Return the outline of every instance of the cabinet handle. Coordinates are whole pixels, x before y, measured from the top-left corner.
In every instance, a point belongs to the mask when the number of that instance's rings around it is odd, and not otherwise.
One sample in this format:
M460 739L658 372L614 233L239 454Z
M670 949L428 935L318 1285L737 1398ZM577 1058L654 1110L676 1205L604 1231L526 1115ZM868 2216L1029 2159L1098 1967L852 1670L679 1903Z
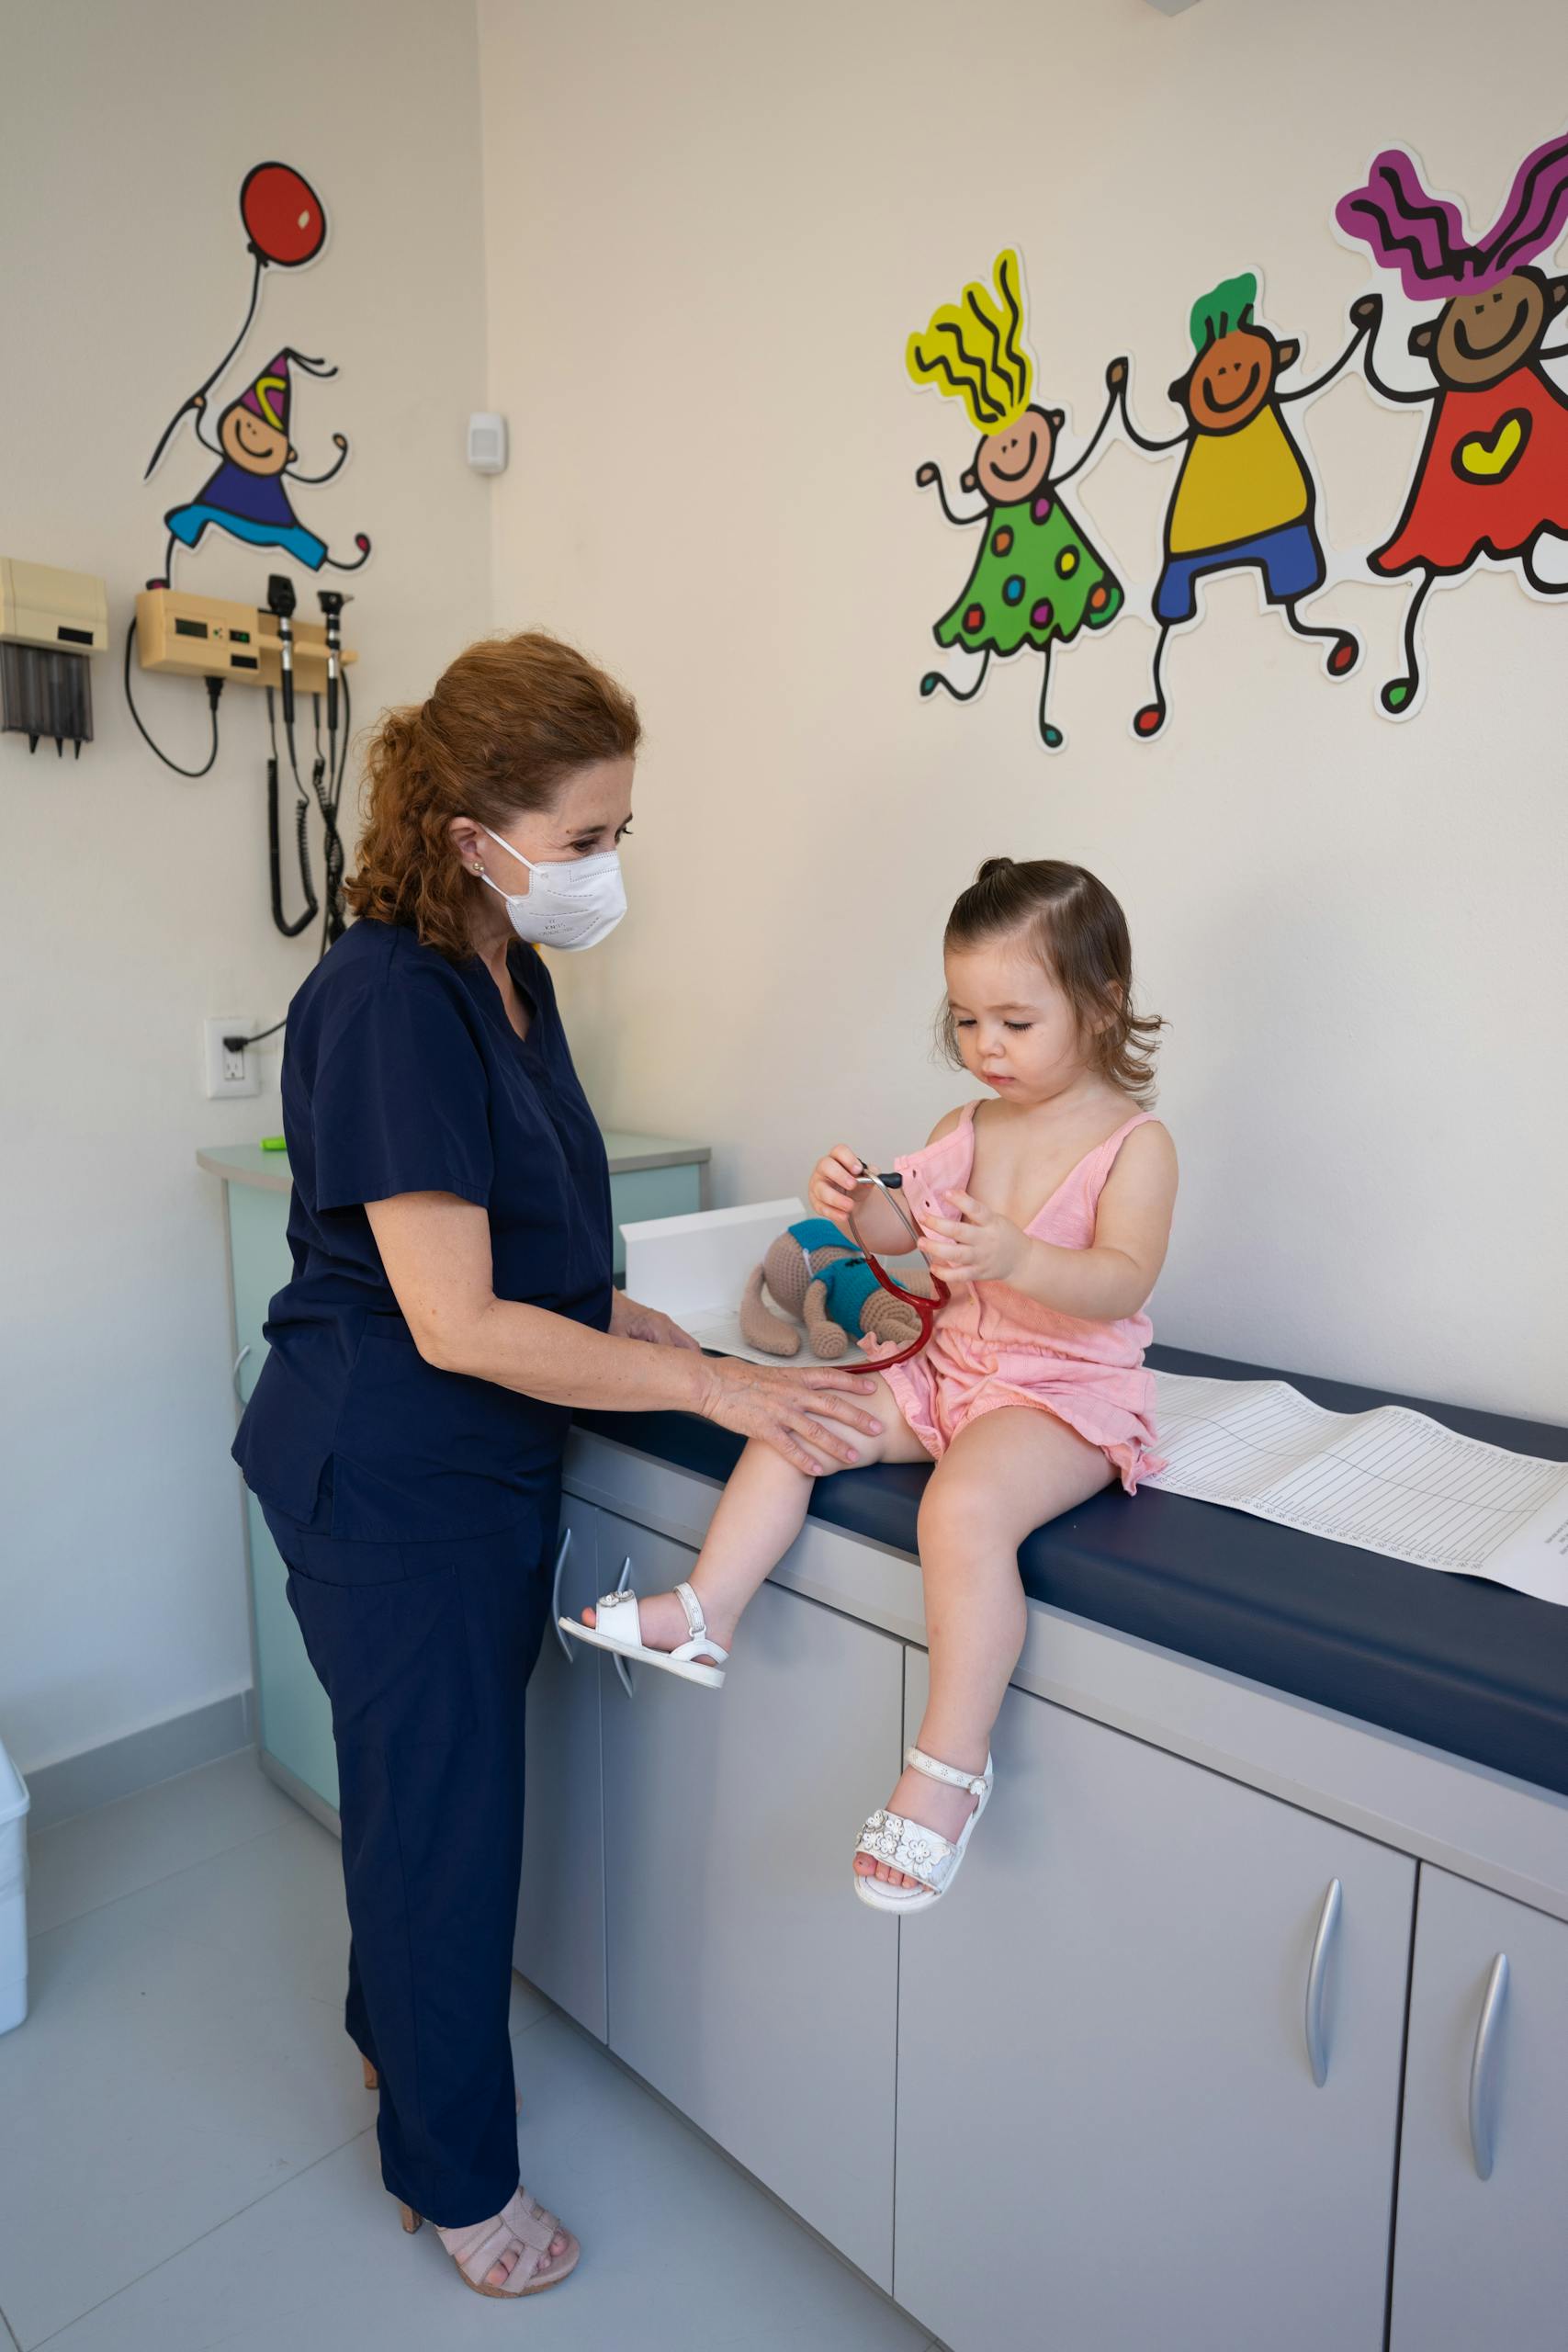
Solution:
M615 1669L627 1698L634 1697L635 1691L630 1668L625 1657L618 1653L612 1653ZM632 1569L632 1560L629 1553L625 1559L615 1589L619 1591L626 1589Z
M1495 2155L1493 2098L1497 2038L1509 1982L1509 1962L1506 1953L1498 1953L1493 1962L1478 2020L1469 2080L1468 2125L1473 2165L1478 2177L1484 2182L1491 2177Z
M551 1598L551 1622L559 1646L569 1666L574 1666L576 1661L576 1645L568 1639L560 1625L560 1585L572 1532L570 1523L562 1531L555 1561Z
M1314 2084L1321 2088L1327 2082L1328 2052L1325 2037L1325 2007L1328 1965L1342 1914L1342 1884L1337 1877L1330 1882L1323 1901L1307 1973L1304 2009L1304 2037L1309 2065Z
M252 1351L252 1346L248 1344L241 1349L235 1360L232 1371L232 1385L236 1397L243 1406L247 1401L240 1386L240 1376L243 1366Z

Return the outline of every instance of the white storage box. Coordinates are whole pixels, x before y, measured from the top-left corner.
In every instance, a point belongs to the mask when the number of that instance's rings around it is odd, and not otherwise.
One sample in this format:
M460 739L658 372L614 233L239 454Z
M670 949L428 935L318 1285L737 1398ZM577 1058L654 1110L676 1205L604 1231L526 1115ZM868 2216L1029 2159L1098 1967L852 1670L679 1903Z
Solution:
M767 1202L706 1210L624 1225L627 1295L671 1316L706 1349L773 1365L779 1360L750 1348L740 1333L739 1309L747 1277L778 1233L806 1214L802 1201L794 1196Z
M739 1305L747 1278L779 1233L807 1215L802 1201L792 1197L625 1224L626 1295L671 1316L707 1350L777 1368L787 1364L795 1370L821 1369L803 1343L800 1356L790 1361L753 1348L740 1333ZM921 1259L908 1253L886 1260L894 1272L924 1270ZM865 1369L853 1351L833 1369Z
M0 2034L22 2023L27 2012L28 1951L26 1922L26 1818L30 1800L23 1780L0 1744Z

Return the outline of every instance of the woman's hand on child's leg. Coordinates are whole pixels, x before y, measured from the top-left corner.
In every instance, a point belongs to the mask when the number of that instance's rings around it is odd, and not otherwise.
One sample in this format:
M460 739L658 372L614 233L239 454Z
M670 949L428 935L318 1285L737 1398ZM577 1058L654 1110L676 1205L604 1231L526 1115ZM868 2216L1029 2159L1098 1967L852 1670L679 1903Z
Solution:
M726 1358L713 1362L702 1415L746 1439L763 1439L795 1471L813 1476L825 1468L850 1466L876 1457L875 1448L883 1434L867 1364L789 1369L760 1366L745 1360Z
M717 1504L691 1579L713 1640L729 1650L744 1608L799 1533L808 1509L815 1479L792 1467L767 1441L755 1437L747 1446ZM863 1460L912 1462L929 1458L906 1422L886 1381L875 1375L873 1394L863 1399L867 1415L879 1424L876 1435L862 1442ZM653 1648L674 1649L689 1638L689 1628L680 1598L671 1590L639 1599L639 1618L645 1642ZM582 1611L584 1623L596 1623L594 1610ZM824 1461L822 1472L843 1465ZM713 1662L699 1652L697 1662Z
M1009 1406L983 1415L961 1430L931 1476L921 1504L919 1532L931 1668L930 1695L916 1744L931 1758L976 1775L985 1768L992 1728L1021 1646L1028 1615L1016 1562L1019 1546L1032 1530L1098 1492L1113 1476L1105 1455L1046 1411ZM970 1794L906 1768L886 1807L954 1842L976 1802ZM860 1852L853 1867L897 1887L913 1888L920 1883Z

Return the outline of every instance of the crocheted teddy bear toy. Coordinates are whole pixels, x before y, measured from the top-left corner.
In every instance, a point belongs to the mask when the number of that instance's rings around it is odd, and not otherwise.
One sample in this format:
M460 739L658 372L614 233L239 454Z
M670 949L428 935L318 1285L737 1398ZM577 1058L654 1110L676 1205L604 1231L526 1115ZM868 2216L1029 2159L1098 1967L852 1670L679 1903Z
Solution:
M767 1353L793 1358L800 1349L802 1321L813 1352L821 1361L834 1361L845 1355L855 1334L905 1345L919 1336L919 1319L913 1308L881 1288L861 1254L829 1220L812 1217L795 1223L771 1245L763 1261L749 1276L739 1312L740 1328L748 1343ZM931 1295L923 1267L909 1277L899 1275L906 1288ZM785 1313L773 1313L766 1301L769 1295Z

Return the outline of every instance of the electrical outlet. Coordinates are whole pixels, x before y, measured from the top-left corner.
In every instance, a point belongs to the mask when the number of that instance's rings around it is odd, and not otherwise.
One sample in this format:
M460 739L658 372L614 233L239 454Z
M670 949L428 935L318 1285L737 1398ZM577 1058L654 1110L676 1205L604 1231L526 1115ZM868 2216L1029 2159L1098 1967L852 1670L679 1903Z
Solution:
M225 1037L253 1035L258 1025L254 1016L230 1016L203 1022L205 1091L209 1099L258 1095L262 1091L254 1048L231 1049L224 1045Z

